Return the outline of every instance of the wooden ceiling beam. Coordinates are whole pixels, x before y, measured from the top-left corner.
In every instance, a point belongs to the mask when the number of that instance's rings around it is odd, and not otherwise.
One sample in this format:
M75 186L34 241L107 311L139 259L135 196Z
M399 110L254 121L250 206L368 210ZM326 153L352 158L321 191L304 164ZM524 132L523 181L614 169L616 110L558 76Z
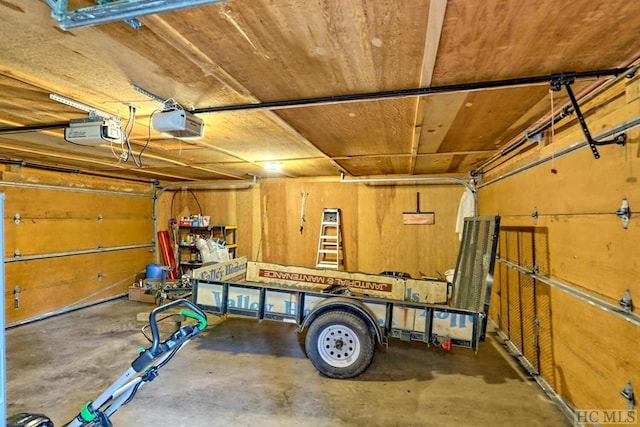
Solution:
M18 147L11 144L4 144L0 143L0 148L18 152L30 154L63 160L86 163L95 165L109 169L114 169L127 170L128 168L122 166L121 164L102 161L82 156L64 155L47 150L40 150L32 148ZM146 174L150 174L154 176L160 175L174 179L190 179L179 175L168 174L152 171L148 171L142 168L139 168L140 172ZM94 171L97 169L88 169Z
M429 12L426 35L420 83L419 87L430 87L436 60L439 43L442 32L447 3L447 0L431 0L429 6ZM416 163L416 157L418 152L424 118L426 102L426 97L417 97L416 102L414 125L414 131L412 137L409 165L409 172L414 174Z
M414 154L408 153L386 153L372 154L336 156L332 156L331 159L336 161L341 160L373 159L378 158L388 158L407 157L411 156L418 157L443 157L461 155L494 155L498 150L470 150L468 151L442 152L434 153L418 153ZM326 160L326 157L298 157L282 159L271 159L267 161L273 162L309 161ZM265 160L261 160L258 162L268 162Z
M383 154L356 155L352 156L334 156L333 159L340 160L349 160L373 158L400 157L411 157L415 158L420 157L442 157L460 155L491 155L497 152L494 150L472 150L470 151L442 152L436 153L401 153L391 154L387 153Z

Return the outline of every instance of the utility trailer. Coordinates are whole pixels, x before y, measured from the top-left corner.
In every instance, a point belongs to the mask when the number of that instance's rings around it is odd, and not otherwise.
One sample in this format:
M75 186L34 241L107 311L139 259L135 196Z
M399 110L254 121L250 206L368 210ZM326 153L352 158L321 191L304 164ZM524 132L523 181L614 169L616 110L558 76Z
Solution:
M238 281L218 280L215 274L193 275L194 301L203 311L221 316L231 315L296 324L301 332L307 329L305 344L307 355L316 369L327 377L344 379L357 376L366 370L373 360L376 344L388 345L389 337L409 341L417 341L449 348L453 345L478 350L479 343L485 336L499 229L499 216L466 218L451 291L450 304L430 304L402 299L383 298L354 294L349 287L332 285L320 291L294 288L287 284L249 282L244 278ZM232 267L232 273L237 273L242 268Z

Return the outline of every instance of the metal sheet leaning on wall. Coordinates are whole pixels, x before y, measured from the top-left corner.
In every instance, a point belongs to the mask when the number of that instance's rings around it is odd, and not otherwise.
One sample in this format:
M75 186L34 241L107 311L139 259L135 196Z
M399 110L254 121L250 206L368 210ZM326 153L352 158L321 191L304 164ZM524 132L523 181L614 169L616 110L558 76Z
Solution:
M480 214L498 211L502 217L500 252L490 316L530 366L571 408L584 409L626 410L628 403L620 393L628 381L640 385L640 355L632 343L640 342L640 318L638 311L625 313L618 303L628 288L631 295L640 295L640 261L635 255L640 247L640 221L632 219L640 203L640 132L637 127L640 116L640 79L621 79L581 107L594 137L609 130L628 128L626 146L613 145L598 147L600 159L595 160L574 114L556 125L554 143L550 144L548 132L539 146L527 149L508 160L500 159L485 170L478 192ZM616 213L625 197L631 209L631 219L626 229Z
M0 180L0 191L5 193L5 304L7 325L14 325L124 294L128 287L153 259L152 188L150 184L21 168L5 167Z

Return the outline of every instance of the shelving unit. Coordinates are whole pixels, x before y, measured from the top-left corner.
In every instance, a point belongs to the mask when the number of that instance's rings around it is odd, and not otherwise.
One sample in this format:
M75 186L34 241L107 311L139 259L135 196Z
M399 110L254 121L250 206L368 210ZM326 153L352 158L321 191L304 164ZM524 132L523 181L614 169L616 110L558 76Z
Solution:
M223 239L226 243L226 247L228 248L230 258L232 259L236 258L237 240L237 235L236 237L237 229L237 225L224 225L220 226L212 226L221 228Z
M237 225L210 225L206 227L180 226L178 230L178 255L177 259L179 266L179 271L181 275L187 273L187 271L202 266L202 262L199 251L195 244L197 238L201 237L205 239L213 238L215 240L221 240L225 242L225 246L229 252L229 258L236 258L237 241L236 239Z

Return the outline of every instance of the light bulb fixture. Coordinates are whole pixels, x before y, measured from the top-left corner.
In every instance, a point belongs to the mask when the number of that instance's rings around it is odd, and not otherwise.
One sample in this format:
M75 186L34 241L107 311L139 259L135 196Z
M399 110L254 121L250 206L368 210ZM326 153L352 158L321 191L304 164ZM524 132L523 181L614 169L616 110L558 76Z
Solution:
M264 169L270 172L280 172L282 168L281 167L281 163L277 162L268 162L264 164Z

